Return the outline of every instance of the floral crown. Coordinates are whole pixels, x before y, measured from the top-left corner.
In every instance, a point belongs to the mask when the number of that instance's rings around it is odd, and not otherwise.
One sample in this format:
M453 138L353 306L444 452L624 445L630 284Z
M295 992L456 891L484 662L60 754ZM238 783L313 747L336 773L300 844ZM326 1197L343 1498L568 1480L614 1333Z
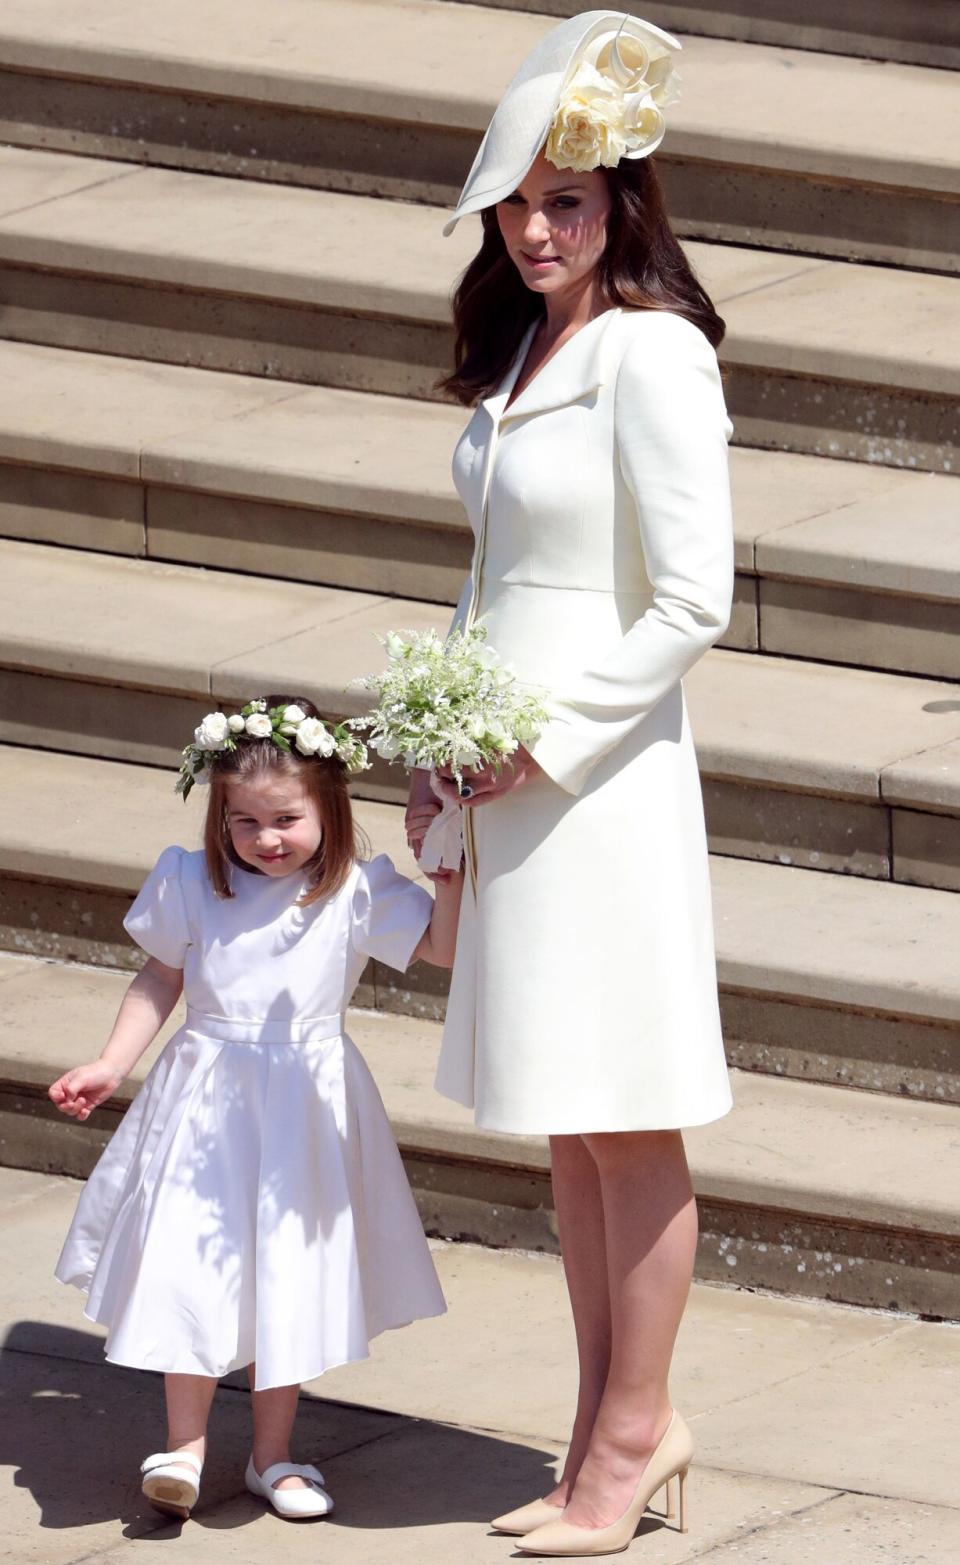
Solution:
M176 791L186 799L195 784L206 784L219 756L236 750L239 739L265 740L287 753L297 752L304 757L337 758L352 773L369 767L366 747L347 725L328 725L320 718L308 716L297 704L283 704L269 708L265 699L248 702L237 714L227 715L219 711L209 713L195 730L194 741L183 749Z
M556 167L580 172L617 165L622 158L650 155L662 141L665 129L663 110L679 100L678 78L671 49L664 40L666 36L650 28L642 38L622 30L611 39L595 41L578 60L572 75L565 85L544 146L545 157Z

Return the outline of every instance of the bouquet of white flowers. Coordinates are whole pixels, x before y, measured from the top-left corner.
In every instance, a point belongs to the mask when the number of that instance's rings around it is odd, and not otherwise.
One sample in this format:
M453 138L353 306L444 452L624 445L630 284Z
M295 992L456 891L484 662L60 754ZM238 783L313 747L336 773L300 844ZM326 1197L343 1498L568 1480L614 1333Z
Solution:
M383 641L389 661L385 671L356 680L357 685L376 694L377 704L366 717L354 720L355 726L369 731L369 746L389 762L399 758L407 768L448 768L461 786L464 770L502 765L520 746L534 744L549 716L540 695L520 685L515 672L486 643L486 628L477 625L465 633L455 630L445 642L436 632L389 632Z

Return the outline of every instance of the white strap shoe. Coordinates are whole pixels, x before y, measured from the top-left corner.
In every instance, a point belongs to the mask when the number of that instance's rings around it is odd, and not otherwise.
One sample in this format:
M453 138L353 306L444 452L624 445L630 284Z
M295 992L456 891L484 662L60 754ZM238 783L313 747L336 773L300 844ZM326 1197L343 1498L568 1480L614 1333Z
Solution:
M156 1509L186 1519L199 1497L199 1483L203 1465L199 1457L186 1449L172 1452L157 1453L147 1457L140 1466L143 1474L142 1493ZM193 1479L185 1468L194 1471Z
M267 1500L278 1514L287 1519L302 1519L325 1516L333 1510L333 1501L323 1487L323 1476L314 1465L279 1462L271 1465L261 1475L257 1472L251 1455L246 1468L245 1485L250 1492ZM277 1490L273 1486L277 1481L288 1476L301 1477L309 1487L305 1488Z

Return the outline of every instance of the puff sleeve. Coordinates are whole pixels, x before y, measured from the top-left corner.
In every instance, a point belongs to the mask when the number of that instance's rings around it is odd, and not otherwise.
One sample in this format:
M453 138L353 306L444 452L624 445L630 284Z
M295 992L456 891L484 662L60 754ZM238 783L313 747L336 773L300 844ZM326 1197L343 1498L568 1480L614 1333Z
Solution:
M164 850L124 919L124 927L134 940L148 955L173 968L182 968L188 946L192 943L181 879L182 862L187 853L183 848L174 846Z
M352 913L352 939L356 950L402 972L408 967L414 951L429 923L433 912L433 899L426 890L398 872L387 855L380 855L367 863L361 863L354 893Z
M652 602L614 650L549 701L552 720L531 751L543 770L568 793L579 794L593 766L641 721L727 628L733 589L733 543L727 453L730 429L715 352L702 333L685 319L668 313L649 312L637 317L638 327L621 360L614 398L614 436L619 469L635 503Z

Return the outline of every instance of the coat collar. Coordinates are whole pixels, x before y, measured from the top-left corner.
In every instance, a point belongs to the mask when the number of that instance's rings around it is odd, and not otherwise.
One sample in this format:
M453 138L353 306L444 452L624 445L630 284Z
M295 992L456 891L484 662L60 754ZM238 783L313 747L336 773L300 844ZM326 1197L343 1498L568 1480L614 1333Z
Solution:
M617 308L612 308L595 318L575 333L534 377L508 409L506 403L524 364L536 327L535 322L526 333L514 361L496 392L481 402L495 423L506 419L523 418L558 408L580 400L603 385L608 377L611 357L610 342L613 324L622 312Z

